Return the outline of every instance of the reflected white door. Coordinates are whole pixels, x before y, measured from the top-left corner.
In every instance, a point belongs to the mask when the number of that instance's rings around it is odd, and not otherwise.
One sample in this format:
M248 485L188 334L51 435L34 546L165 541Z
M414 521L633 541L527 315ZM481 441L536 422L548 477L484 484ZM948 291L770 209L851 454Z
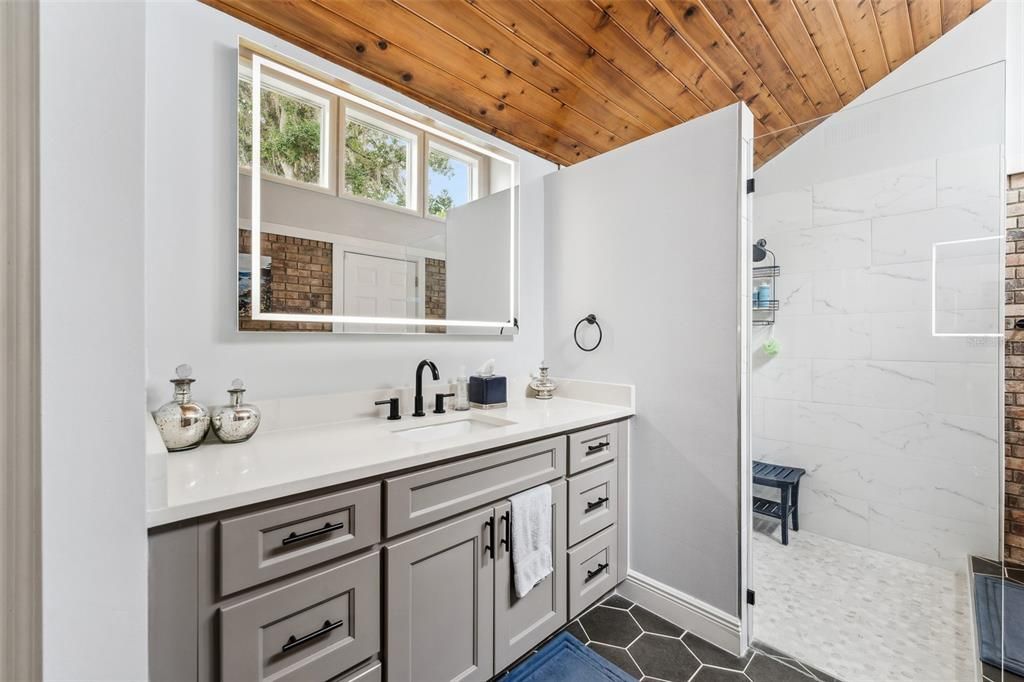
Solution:
M365 317L384 317L413 318L417 317L418 286L416 274L417 270L416 263L412 261L350 252L345 252L343 268L344 278L344 314ZM376 326L356 325L345 331L365 331L391 332L403 330L413 331L415 327Z

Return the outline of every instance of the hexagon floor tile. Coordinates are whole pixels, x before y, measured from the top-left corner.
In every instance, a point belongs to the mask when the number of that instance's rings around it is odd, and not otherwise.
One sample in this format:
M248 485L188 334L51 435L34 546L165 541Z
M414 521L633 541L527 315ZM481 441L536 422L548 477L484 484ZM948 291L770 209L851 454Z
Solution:
M564 629L635 679L653 682L839 682L834 678L757 642L744 657L736 657L619 595L612 595L567 625Z

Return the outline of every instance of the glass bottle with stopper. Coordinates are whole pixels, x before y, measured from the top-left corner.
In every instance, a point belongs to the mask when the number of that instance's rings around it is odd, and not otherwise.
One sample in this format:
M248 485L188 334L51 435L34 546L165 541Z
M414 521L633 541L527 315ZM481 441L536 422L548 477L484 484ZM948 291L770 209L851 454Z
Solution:
M554 381L549 378L549 368L546 361L542 361L540 365L538 374L533 376L529 385L535 392L535 398L542 400L548 400L553 398L553 393L557 386Z
M230 398L229 404L215 408L213 412L212 423L215 435L224 443L238 443L248 441L260 426L261 416L260 410L254 405L243 403L245 389L242 380L236 378L232 383L232 388L228 390Z
M153 417L166 447L169 452L188 450L199 446L206 436L210 427L210 415L208 409L192 399L191 384L196 380L191 378L192 368L185 363L176 367L176 378L170 380L174 387L173 399L154 412Z

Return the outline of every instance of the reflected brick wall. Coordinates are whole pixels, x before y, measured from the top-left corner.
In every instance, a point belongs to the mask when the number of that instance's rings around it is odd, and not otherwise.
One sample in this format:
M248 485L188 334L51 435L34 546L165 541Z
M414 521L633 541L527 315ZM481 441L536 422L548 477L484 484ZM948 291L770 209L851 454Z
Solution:
M1024 564L1024 332L1011 333L1017 320L1024 319L1024 174L1010 176L1007 194L1006 306L1005 379L1004 391L1005 413L1005 481L1004 558Z
M271 280L269 300L271 312L329 315L333 308L333 247L331 243L281 235L263 231L261 235L261 256L270 256ZM239 329L243 331L332 331L331 323L310 323L252 320L239 309ZM251 231L239 230L239 253L251 253ZM259 276L254 270L253 276Z

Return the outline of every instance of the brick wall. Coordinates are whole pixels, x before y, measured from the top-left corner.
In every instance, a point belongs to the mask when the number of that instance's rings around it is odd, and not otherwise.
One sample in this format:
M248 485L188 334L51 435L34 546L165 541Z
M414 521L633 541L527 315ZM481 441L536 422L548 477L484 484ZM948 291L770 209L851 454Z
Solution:
M1005 412L1005 544L1004 559L1024 563L1024 331L1015 331L1015 321L1024 318L1024 174L1010 176L1007 194L1006 297L1005 386L1004 392Z
M425 302L425 317L429 319L446 319L446 260L425 258L425 284L424 288ZM438 326L427 326L424 330L428 333L445 333L447 328Z
M271 257L270 312L300 313L330 315L333 308L332 281L333 245L327 242L304 239L265 232L261 232L261 255ZM253 320L239 309L239 329L246 331L332 331L331 323L308 323ZM251 231L239 230L239 252L251 253ZM260 276L258 272L253 272L254 277Z

